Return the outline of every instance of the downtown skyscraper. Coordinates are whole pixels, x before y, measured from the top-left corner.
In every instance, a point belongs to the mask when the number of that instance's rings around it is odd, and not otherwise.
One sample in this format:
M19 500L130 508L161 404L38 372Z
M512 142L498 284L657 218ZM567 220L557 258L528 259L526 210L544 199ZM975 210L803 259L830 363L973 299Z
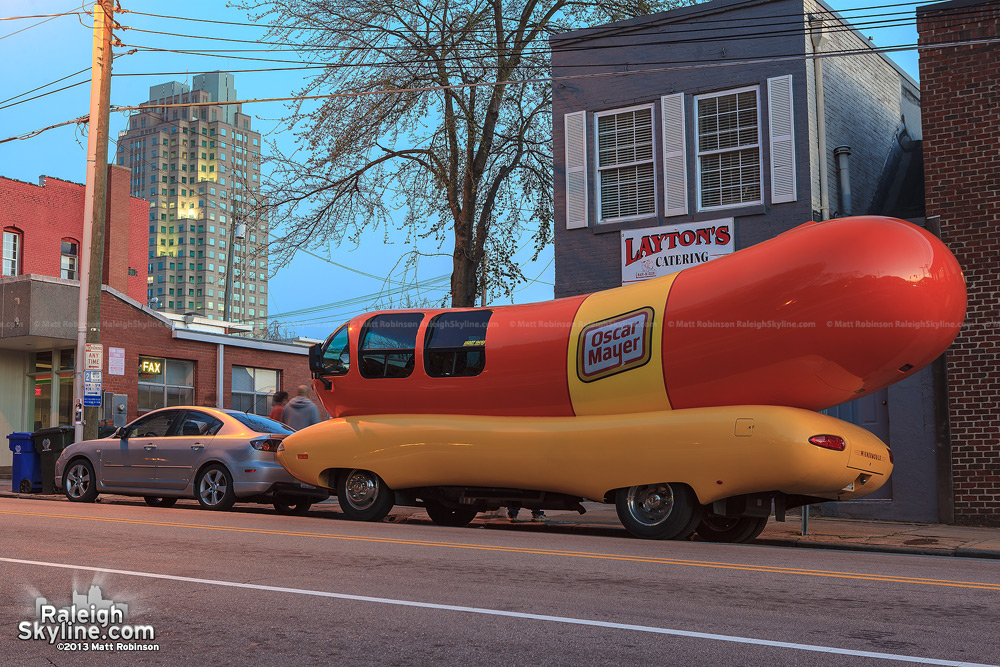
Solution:
M193 76L192 84L169 82L150 87L149 98L129 120L128 129L118 134L117 164L131 168L131 194L149 201L149 253L147 304L158 310L250 324L256 331L267 327L267 223L260 195L260 134L251 129L251 118L242 112L241 104L226 104L237 99L232 73L214 72Z

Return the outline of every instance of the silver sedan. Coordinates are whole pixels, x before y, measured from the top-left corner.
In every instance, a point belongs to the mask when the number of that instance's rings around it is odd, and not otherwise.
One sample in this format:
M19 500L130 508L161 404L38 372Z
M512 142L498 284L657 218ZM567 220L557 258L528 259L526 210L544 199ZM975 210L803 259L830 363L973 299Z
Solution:
M313 503L326 499L329 492L298 482L276 461L275 453L282 439L293 431L285 425L265 417L232 410L181 406L161 409L147 413L106 438L75 443L67 447L56 462L55 483L72 502L93 502L100 493L142 496L150 506L170 507L180 498L194 498L206 509L223 510L231 508L235 502L270 502L280 514L305 514Z

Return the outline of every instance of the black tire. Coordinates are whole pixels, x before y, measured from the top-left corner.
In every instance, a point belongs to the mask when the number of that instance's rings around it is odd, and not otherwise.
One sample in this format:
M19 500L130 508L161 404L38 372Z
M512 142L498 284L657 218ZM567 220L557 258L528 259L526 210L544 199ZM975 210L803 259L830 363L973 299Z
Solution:
M232 477L228 470L220 464L212 464L203 469L196 478L195 489L197 499L202 508L212 510L224 511L229 509L235 504L236 500Z
M178 499L173 497L166 497L144 496L145 503L151 507L166 508L174 507Z
M278 514L285 515L305 516L311 508L312 502L307 500L291 499L281 499L273 501L273 507Z
M351 520L374 522L382 520L390 511L394 504L394 493L377 474L366 470L354 469L345 472L339 476L337 484L337 494L338 502L342 512Z
M70 462L65 469L62 482L64 493L70 501L91 503L95 501L98 495L96 476L92 464L86 459L79 458Z
M448 507L441 503L434 501L425 501L425 509L432 522L438 525L453 527L463 527L469 524L477 515L478 511L471 507Z
M19 492L23 494L28 494L32 492L33 485L30 479L25 478L20 481L19 487Z
M692 489L686 485L674 483L647 484L617 490L616 495L616 508L620 521L629 533L635 537L646 539L686 539L692 534L700 521L702 509Z
M697 527L697 533L703 539L710 542L737 543L747 543L756 539L764 529L768 521L768 517L744 517L732 518L709 514L704 519Z

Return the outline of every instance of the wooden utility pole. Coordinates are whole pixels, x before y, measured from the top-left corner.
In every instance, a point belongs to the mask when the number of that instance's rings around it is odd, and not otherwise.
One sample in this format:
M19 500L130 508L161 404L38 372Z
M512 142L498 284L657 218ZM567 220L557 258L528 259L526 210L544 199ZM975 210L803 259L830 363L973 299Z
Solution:
M86 343L100 343L100 311L106 213L107 162L112 55L111 46L113 18L113 0L98 0L94 6L92 72L88 134L88 147L82 247L76 361L75 359L74 416L76 440L97 438L100 407L83 407L84 395L84 375L86 359ZM103 372L103 353L101 363Z

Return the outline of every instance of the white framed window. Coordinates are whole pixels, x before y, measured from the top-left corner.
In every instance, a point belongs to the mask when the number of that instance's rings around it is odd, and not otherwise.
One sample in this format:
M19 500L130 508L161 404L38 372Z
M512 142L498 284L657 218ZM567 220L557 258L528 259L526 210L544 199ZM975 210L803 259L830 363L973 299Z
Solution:
M20 260L21 232L11 229L5 229L3 233L2 268L2 275L7 276L15 276L20 274Z
M655 173L653 104L595 113L597 158L598 221L604 223L656 216L656 186Z
M728 208L762 203L762 174L760 140L759 87L751 87L713 94L697 96L695 100L696 121L698 206L699 210Z
M74 239L64 238L61 242L61 278L72 280L76 280L79 278L78 271L78 244Z
M233 365L232 369L231 404L233 409L265 416L269 414L271 407L271 398L278 389L280 381L280 370L245 367Z

